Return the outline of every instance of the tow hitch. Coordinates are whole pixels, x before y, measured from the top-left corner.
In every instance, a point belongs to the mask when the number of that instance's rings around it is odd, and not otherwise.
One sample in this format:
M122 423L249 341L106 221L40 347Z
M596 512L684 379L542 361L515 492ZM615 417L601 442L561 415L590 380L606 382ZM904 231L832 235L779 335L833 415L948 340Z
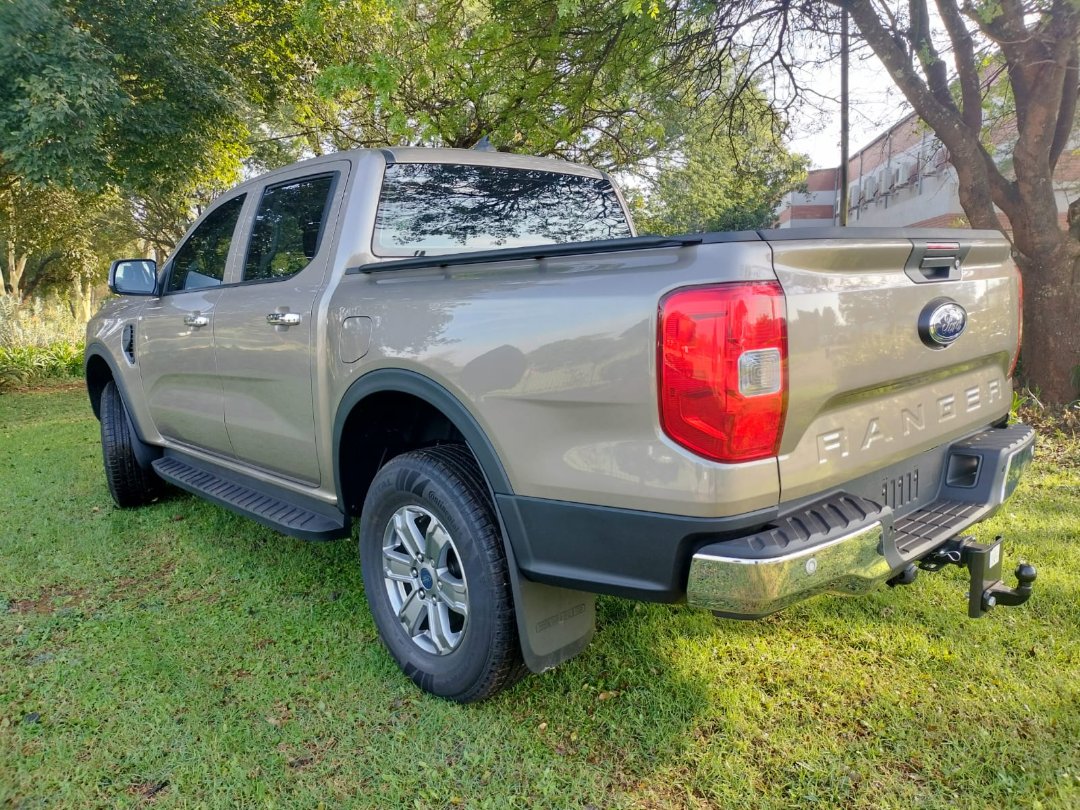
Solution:
M1019 584L1014 589L1007 586L1001 581L1002 561L1002 537L998 536L991 544L980 544L970 537L957 537L950 540L920 561L919 568L931 572L936 572L948 565L967 567L970 581L969 600L969 617L978 618L995 606L1016 606L1024 603L1031 597L1037 573L1035 567L1026 563L1019 564L1014 571Z

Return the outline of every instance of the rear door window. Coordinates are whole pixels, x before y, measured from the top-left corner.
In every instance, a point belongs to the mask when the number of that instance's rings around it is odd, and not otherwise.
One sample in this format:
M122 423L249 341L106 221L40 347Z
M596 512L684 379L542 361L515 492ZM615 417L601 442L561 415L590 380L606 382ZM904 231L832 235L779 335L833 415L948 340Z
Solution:
M255 218L242 277L242 281L282 279L296 274L307 266L318 251L328 208L333 175L324 175L291 181L270 187L264 191Z
M221 284L224 276L232 238L243 206L245 195L240 195L222 204L208 215L205 219L192 233L176 253L173 259L166 292L171 292L217 286Z
M380 256L415 256L510 247L623 238L633 235L616 191L606 179L546 171L473 165L400 163L387 166L376 221L372 250Z

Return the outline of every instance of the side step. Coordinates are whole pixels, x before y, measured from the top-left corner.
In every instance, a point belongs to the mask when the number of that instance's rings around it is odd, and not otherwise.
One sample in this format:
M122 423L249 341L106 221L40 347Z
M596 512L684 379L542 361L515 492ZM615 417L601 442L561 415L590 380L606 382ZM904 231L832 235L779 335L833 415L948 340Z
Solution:
M328 540L346 537L352 532L349 520L335 508L320 504L300 504L304 497L289 493L273 493L251 480L241 481L239 476L225 477L231 473L191 463L186 459L169 454L154 461L152 465L156 474L166 481L287 535L307 540Z

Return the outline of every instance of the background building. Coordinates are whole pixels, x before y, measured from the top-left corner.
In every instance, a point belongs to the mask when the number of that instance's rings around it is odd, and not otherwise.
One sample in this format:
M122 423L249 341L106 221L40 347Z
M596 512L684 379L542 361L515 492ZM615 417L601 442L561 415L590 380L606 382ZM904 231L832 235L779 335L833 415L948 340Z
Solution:
M959 201L956 173L949 161L948 151L913 113L851 156L849 163L849 226L967 227L968 222ZM776 228L839 225L839 169L811 170L807 180L807 191L790 192L783 201ZM1065 228L1068 205L1080 195L1080 145L1079 141L1061 157L1055 175L1060 227ZM1014 129L1002 127L999 133L990 135L1002 161L1008 161L1016 135ZM1001 217L1003 228L1008 222Z

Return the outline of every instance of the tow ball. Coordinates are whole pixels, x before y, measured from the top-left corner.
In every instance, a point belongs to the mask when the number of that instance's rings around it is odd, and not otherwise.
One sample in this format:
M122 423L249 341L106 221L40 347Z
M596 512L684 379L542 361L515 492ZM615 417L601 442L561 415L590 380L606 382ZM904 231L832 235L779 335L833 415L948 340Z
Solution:
M931 572L938 571L950 564L968 568L970 585L969 596L969 617L978 618L996 606L1016 606L1024 603L1031 597L1037 573L1034 566L1026 563L1020 563L1014 571L1019 584L1014 588L1006 586L1001 580L1002 562L1002 537L998 536L991 544L980 544L970 537L958 537L950 540L920 561L919 568Z

